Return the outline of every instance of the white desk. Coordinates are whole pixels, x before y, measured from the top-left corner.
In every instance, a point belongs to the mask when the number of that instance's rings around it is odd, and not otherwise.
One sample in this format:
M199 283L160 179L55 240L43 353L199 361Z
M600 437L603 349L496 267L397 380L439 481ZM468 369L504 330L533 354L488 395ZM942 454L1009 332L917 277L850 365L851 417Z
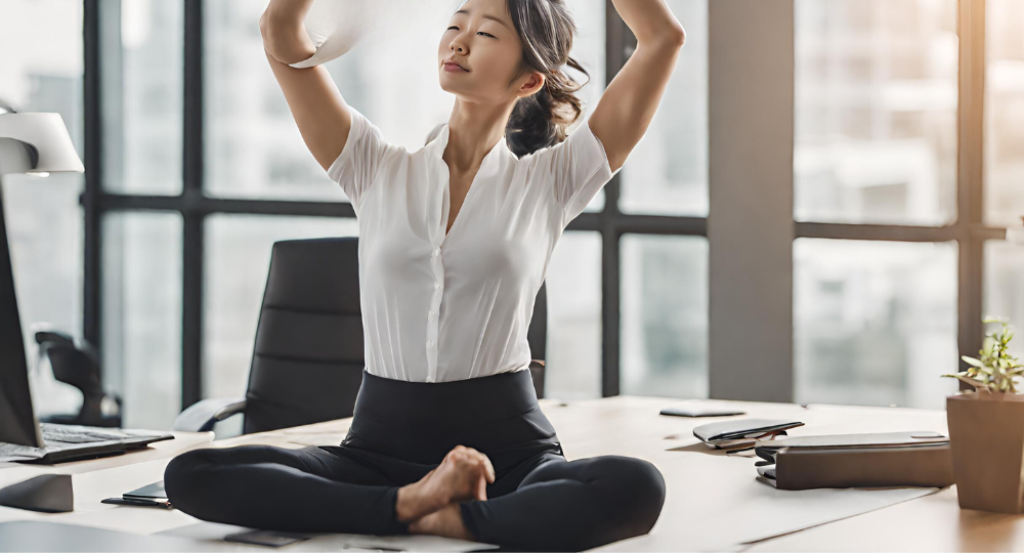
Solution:
M605 546L600 550L645 551L711 550L788 551L827 551L880 550L893 551L1024 550L1024 517L959 510L954 487L928 495L927 491L904 489L906 502L892 505L900 497L881 495L875 490L837 490L779 491L757 481L753 458L727 457L696 442L691 433L693 427L716 419L692 419L657 415L661 408L681 401L663 398L620 396L565 404L551 399L540 400L543 409L557 430L568 460L606 454L628 455L652 461L664 474L669 491L663 511L651 534ZM174 454L197 447L225 447L253 442L298 448L308 444L338 444L347 430L350 418L211 442L212 433L179 433L177 439L158 443L151 450L105 459L48 466L0 464L0 487L45 472L72 473L75 492L75 513L45 514L0 507L0 522L31 519L56 521L146 534L204 529L197 520L179 511L100 504L100 500L162 478L163 469ZM795 418L807 424L790 435L917 430L946 431L945 412L903 409L823 406L711 401L715 404L743 407L753 418ZM876 510L836 521L817 520L838 504ZM326 550L329 541L323 536L284 548L288 550Z

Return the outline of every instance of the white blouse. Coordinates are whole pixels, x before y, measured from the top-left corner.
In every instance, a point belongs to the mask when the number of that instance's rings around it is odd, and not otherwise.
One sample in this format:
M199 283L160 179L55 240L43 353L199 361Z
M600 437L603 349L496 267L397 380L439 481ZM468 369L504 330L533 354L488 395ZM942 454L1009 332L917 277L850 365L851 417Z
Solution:
M449 169L442 157L450 134L447 123L433 140L415 152L386 142L378 128L351 106L352 125L345 147L326 173L342 187L353 205L359 224L359 272L366 371L375 376L415 382L446 382L528 369L532 358L527 336L537 293L543 283L554 246L568 223L576 217L613 175L604 148L585 120L563 142L517 159L502 138L485 156L450 231L446 234L450 206Z

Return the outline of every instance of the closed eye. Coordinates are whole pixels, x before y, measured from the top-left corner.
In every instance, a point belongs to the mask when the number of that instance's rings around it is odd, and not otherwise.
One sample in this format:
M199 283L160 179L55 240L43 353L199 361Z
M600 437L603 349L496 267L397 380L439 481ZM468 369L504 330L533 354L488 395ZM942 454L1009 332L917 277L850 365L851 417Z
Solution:
M479 32L476 34L487 36L492 38L496 38L495 36L485 32ZM447 30L451 30L453 29L458 30L458 26L451 26L446 29Z

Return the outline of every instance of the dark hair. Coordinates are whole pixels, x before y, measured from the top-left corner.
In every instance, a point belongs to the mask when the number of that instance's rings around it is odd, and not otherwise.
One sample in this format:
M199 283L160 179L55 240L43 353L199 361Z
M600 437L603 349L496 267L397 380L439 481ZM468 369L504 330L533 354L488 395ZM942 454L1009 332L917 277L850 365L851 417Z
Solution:
M544 88L528 97L519 99L513 109L505 130L506 143L516 156L520 157L559 143L566 138L566 128L577 120L582 113L581 100L574 94L584 85L576 82L560 68L565 64L587 76L589 84L589 74L577 61L569 56L576 28L563 0L505 0L508 10L523 47L521 66L513 80L528 71L536 71L546 75ZM442 122L433 128L426 139L427 143L434 140L444 126Z
M544 87L533 95L519 99L513 109L505 131L506 141L511 151L519 157L559 143L566 138L566 128L577 120L582 112L581 101L575 94L583 85L576 82L561 69L566 64L590 78L588 74L578 62L569 56L576 27L563 0L505 0L513 23L523 45L521 70L516 77L527 71L538 71L546 76Z

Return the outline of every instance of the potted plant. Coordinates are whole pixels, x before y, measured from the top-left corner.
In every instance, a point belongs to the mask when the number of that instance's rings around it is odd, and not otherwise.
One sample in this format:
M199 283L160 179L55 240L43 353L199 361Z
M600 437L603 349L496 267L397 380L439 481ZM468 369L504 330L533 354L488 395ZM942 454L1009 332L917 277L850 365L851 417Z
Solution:
M1024 374L1024 364L1009 354L1008 348L1013 334L1005 321L986 319L985 323L1001 323L1002 331L986 334L979 358L961 357L968 365L967 371L945 376L959 379L975 389L947 397L947 418L954 472L960 508L1018 514L1022 512L1022 494L1024 490L1024 394L1017 393L1016 378Z

